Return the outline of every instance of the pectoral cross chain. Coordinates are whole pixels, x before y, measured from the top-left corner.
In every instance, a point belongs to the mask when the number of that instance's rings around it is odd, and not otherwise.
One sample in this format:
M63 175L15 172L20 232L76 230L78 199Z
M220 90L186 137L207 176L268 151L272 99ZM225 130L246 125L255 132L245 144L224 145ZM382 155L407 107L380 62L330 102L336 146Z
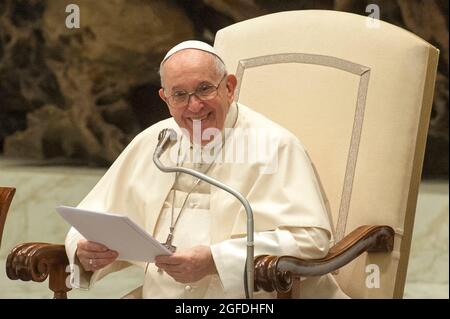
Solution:
M176 246L172 245L173 235L174 227L170 227L170 231L168 236L166 240L163 244L167 249L173 253L176 251ZM161 268L158 268L158 273L162 274L162 272L163 272Z
M173 235L174 227L170 227L170 231L166 240L164 244L163 244L167 249L173 253L176 251L176 246L172 245L173 237Z

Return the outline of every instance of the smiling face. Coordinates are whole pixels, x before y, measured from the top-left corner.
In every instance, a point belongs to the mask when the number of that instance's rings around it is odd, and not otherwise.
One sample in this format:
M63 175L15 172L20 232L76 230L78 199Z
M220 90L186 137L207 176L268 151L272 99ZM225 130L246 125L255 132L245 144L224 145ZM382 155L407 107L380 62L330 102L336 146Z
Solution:
M160 97L165 101L169 108L170 113L180 127L186 129L189 133L192 142L195 120L195 125L201 125L201 134L208 128L215 128L221 131L224 127L226 116L234 97L234 91L237 81L235 75L225 75L217 65L216 57L213 55L204 51L193 49L186 49L176 53L164 62L161 71L161 76L163 88L159 90ZM174 107L170 105L169 97L177 92L193 92L197 90L211 85L216 87L218 84L217 94L214 98L202 101L195 95L191 95L188 104L182 107ZM210 141L202 141L203 145Z

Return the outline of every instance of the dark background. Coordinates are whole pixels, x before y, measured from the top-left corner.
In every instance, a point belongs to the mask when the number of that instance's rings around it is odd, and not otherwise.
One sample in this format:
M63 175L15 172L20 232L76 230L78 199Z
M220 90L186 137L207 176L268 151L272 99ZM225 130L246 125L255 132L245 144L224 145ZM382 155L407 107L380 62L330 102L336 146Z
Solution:
M449 65L448 44L448 0L286 0L96 0L0 0L0 152L3 156L38 160L50 163L62 163L73 165L108 166L137 133L154 123L170 115L158 97L159 79L157 72L160 60L168 49L182 40L197 39L212 43L217 30L239 21L278 11L308 9L329 9L368 15L365 11L367 4L376 4L380 7L381 19L411 31L441 50L435 94L425 157L423 178L428 179L448 179L448 115L449 111L448 76ZM67 14L64 9L69 2L80 6L81 29L69 29L64 25Z

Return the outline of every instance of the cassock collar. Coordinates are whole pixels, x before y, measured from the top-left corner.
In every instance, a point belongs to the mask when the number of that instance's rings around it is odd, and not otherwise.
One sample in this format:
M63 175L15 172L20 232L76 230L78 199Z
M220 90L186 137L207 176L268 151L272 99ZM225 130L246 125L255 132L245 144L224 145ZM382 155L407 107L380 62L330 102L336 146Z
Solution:
M230 128L234 127L237 120L238 114L238 106L236 102L232 102L232 104L231 104L225 121L224 128Z

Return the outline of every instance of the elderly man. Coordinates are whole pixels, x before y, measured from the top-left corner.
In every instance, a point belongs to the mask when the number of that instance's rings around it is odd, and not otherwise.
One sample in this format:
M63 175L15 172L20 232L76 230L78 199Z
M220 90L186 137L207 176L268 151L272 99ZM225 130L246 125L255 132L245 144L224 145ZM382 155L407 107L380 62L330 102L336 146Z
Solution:
M265 254L290 255L306 258L320 258L326 255L332 238L326 210L311 164L301 144L291 133L243 105L234 102L234 91L237 83L236 76L227 73L223 61L210 45L198 41L186 41L172 48L161 63L160 73L162 87L158 93L168 106L172 118L160 122L146 129L131 142L95 187L80 204L78 208L113 212L125 214L160 241L177 248L171 256L158 256L154 264L142 264L131 261L117 261L117 253L100 244L88 241L72 228L66 238L67 253L71 263L82 265L81 284L87 288L108 273L118 270L132 263L140 265L145 269L144 283L138 293L145 298L244 298L243 277L246 253L246 216L240 202L224 191L186 174L163 173L151 162L158 134L163 128L173 128L178 134L177 139L161 157L161 161L167 164L192 168L212 176L239 191L248 199L254 211L255 225L255 255ZM243 130L261 129L276 137L275 147L269 159L276 162L275 170L263 171L267 158L244 162L220 160L219 152L205 160L204 153L213 146L220 151L231 150L232 136L239 137ZM301 297L327 298L344 296L331 275L303 280ZM275 293L257 292L254 297L273 298ZM244 150L250 147L251 143L247 143Z

